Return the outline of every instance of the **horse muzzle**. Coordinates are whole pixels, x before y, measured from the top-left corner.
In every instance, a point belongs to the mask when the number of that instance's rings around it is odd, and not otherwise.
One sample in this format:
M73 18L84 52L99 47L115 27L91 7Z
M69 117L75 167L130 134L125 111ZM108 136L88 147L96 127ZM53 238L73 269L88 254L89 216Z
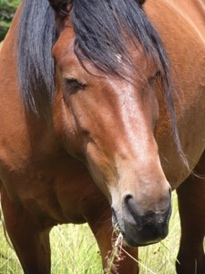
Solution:
M171 198L167 199L167 201L156 205L150 209L143 209L143 206L140 206L131 195L127 195L124 200L122 208L121 214L116 210L112 206L112 215L113 225L117 232L122 233L124 240L128 245L132 247L143 246L156 243L160 241L166 237L168 233L168 227L169 221L171 214Z

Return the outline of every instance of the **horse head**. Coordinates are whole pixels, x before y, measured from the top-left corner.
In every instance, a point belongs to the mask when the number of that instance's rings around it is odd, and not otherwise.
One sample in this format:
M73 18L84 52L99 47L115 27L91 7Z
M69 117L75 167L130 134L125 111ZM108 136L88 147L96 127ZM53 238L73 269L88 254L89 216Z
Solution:
M157 88L162 87L166 73L166 59L163 54L163 50L157 35L147 19L141 6L144 1L103 1L99 0L87 1L73 0L75 1L49 1L55 10L58 29L58 37L52 51L55 62L55 72L56 94L53 109L55 127L60 139L68 153L82 161L88 168L97 185L111 204L113 224L123 235L126 242L131 246L139 246L156 242L164 238L168 232L168 223L171 211L170 186L165 176L161 166L158 149L154 134L158 119L159 111L157 96ZM130 16L125 18L125 14Z

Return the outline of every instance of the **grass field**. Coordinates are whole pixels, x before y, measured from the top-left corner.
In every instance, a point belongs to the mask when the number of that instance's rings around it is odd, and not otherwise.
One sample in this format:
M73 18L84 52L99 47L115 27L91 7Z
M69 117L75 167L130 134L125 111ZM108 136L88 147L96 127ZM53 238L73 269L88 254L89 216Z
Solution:
M62 225L54 228L51 233L52 261L52 274L102 274L101 260L95 240L90 231L87 225L76 226L74 225ZM178 249L179 235L179 221L177 209L176 195L174 193L173 198L173 211L170 226L169 236L163 241L161 243L146 247L139 248L139 257L140 267L141 271L140 274L148 274L152 273L163 274L175 274L175 262ZM8 245L5 239L1 223L0 228L0 274L23 274L21 268L13 250Z

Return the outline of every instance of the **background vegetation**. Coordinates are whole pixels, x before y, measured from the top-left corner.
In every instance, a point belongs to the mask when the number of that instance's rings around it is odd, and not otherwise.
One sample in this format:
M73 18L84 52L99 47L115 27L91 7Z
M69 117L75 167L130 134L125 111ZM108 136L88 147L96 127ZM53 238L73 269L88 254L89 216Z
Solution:
M10 23L14 15L15 11L19 4L21 0L0 0L0 40L1 42L4 38L7 32L10 25Z

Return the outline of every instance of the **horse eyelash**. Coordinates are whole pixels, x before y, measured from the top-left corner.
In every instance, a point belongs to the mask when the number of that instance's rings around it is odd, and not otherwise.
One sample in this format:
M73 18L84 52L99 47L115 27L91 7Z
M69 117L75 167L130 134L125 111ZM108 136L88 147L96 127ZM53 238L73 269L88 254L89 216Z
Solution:
M70 92L74 92L80 90L84 90L86 86L86 85L74 78L66 78L64 82L65 87L69 89Z

